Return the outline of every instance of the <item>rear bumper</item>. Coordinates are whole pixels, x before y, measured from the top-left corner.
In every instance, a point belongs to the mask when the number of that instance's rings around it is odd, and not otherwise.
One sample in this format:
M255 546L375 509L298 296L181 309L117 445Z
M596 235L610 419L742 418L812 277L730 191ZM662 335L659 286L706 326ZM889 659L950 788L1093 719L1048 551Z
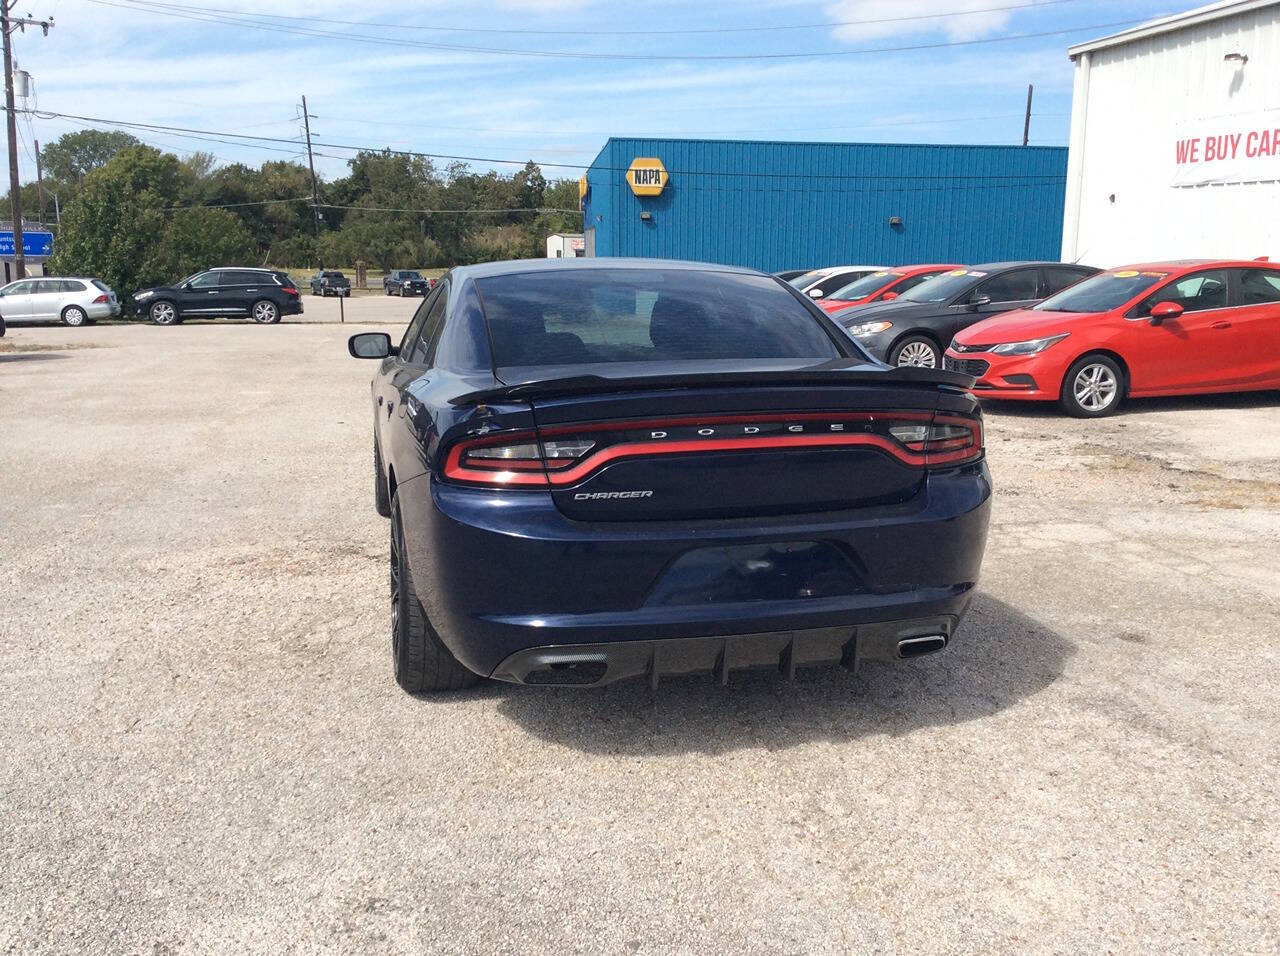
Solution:
M304 310L303 304L300 298L296 300L290 299L285 301L281 306L281 315L285 316L298 315L303 314Z
M456 488L423 476L398 485L408 554L419 597L438 634L457 659L477 674L527 682L530 674L582 654L606 667L595 684L635 675L835 662L896 656L898 636L917 627L935 628L948 639L972 596L985 546L992 487L985 463L930 474L918 495L906 504L819 514L674 522L580 522L563 517L546 494ZM740 569L724 556L761 547L805 556L779 568L758 590L742 586Z
M84 307L88 318L96 320L101 319L108 319L119 318L122 313L120 302L109 302L107 303L90 303Z
M862 625L738 635L580 645L544 646L518 651L501 662L491 676L496 679L523 684L598 686L619 680L644 676L656 688L660 677L708 673L724 685L732 671L775 668L790 679L799 667L840 665L856 671L862 660L892 661L940 651L948 645L960 618L958 614Z

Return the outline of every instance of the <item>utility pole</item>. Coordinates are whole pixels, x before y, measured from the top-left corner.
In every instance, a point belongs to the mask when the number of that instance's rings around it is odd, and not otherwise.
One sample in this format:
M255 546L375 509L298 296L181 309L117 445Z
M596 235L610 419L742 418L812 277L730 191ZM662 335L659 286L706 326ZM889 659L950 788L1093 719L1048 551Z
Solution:
M42 172L42 168L39 142L35 139L34 144L37 178L37 192L39 208L39 221L43 226L45 223L45 205L43 193Z
M308 109L305 95L302 95L301 99L308 158L312 187L312 199L313 219L316 238L319 239L320 231L320 217L318 199L318 186L314 167Z
M7 118L8 150L14 246L15 279L26 278L26 269L22 225L22 213L17 141L16 114L13 79L12 32L16 29L24 30L27 25L40 26L46 37L53 24L52 19L41 21L29 18L14 18L9 15L17 0L0 0L0 30L3 46L3 67L5 74L5 102Z
M1024 128L1022 146L1027 146L1029 142L1029 133L1031 114L1033 91L1033 85L1029 84L1027 94Z

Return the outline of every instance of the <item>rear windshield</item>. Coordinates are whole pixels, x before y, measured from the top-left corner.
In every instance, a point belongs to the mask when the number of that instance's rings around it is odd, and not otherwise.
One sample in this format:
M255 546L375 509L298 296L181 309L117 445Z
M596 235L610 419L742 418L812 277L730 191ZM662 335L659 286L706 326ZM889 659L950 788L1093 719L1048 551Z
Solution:
M332 271L322 272L322 278L335 278L340 279L345 277L341 272Z
M1100 273L1075 284L1057 294L1046 299L1035 308L1041 311L1084 313L1098 313L1110 311L1120 307L1143 293L1167 276L1167 272L1153 271L1121 270L1113 272Z
M401 279L414 280L421 279L421 275L417 272L413 271L403 271L397 274Z
M900 296L900 300L919 302L941 302L946 301L970 288L989 273L983 271L960 269L946 272L922 283Z
M854 300L863 298L874 293L884 286L901 277L903 273L886 271L878 271L862 277L838 289L827 297L828 299L845 300Z
M110 293L111 290L103 281L96 279L92 279L92 284L101 291Z
M476 279L492 343L495 367L689 360L828 359L842 355L817 319L785 289L770 277L705 271L651 269L593 270L522 274Z

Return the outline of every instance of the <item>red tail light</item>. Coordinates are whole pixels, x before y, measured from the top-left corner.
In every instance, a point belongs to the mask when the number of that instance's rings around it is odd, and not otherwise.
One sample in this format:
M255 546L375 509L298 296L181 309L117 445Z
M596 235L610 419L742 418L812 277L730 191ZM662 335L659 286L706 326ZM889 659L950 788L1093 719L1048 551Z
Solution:
M290 295L297 295L298 291L296 287L290 286L285 286L283 289L284 293Z
M445 456L444 477L453 482L492 487L563 487L577 484L608 464L623 458L686 455L709 452L866 447L888 454L906 465L922 468L959 465L983 455L982 425L977 418L926 412L830 413L744 415L604 423L543 429L541 433L521 430L464 439L452 445Z
M97 297L93 300L93 304L105 304L109 302L109 295L103 294Z

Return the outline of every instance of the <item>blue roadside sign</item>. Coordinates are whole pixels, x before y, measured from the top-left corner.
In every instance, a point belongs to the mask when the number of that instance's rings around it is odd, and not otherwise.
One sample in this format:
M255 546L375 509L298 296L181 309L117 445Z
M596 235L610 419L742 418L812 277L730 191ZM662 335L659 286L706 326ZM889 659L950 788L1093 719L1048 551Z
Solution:
M45 231L23 231L23 248L24 256L47 256L52 255L53 233ZM11 231L0 231L0 257L11 257L15 255L14 235Z

